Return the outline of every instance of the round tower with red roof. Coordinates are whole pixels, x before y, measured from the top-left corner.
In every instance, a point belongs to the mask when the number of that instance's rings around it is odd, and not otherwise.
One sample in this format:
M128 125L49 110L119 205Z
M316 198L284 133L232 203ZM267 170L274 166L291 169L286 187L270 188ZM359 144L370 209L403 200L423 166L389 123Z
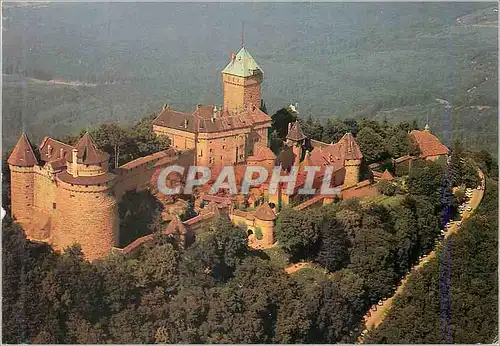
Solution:
M345 173L344 182L345 187L356 185L360 180L360 169L363 157L360 149L354 137L351 133L346 133L339 142L341 142L343 147Z
M261 230L262 234L262 239L256 241L257 245L258 244L266 247L274 245L274 230L276 215L269 205L268 203L264 203L257 209L254 215L255 219L255 226Z
M305 141L307 137L304 134L298 121L295 121L293 124L289 122L288 133L286 137L287 143L292 149L294 156L294 166L298 166L302 157L304 141Z
M66 156L66 169L57 175L58 190L57 188L55 207L56 211L55 226L51 235L51 242L54 248L61 250L76 243L80 244L87 259L91 260L106 256L118 242L118 223L117 202L113 190L116 180L116 176L108 171L108 165L109 155L97 148L89 133L86 133Z
M24 132L19 139L10 156L7 161L9 165L11 177L11 213L13 218L22 224L30 222L33 214L34 206L34 167L39 163L34 153L31 144Z

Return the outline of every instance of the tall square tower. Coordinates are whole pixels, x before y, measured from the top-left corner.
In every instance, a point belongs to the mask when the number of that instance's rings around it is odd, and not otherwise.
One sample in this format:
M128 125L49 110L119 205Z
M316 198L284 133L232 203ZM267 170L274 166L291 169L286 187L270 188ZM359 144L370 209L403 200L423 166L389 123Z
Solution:
M223 101L224 105L228 110L237 112L247 106L254 105L259 108L261 104L261 85L263 78L263 72L249 53L243 46L236 56L233 52L230 62L222 72L223 78Z

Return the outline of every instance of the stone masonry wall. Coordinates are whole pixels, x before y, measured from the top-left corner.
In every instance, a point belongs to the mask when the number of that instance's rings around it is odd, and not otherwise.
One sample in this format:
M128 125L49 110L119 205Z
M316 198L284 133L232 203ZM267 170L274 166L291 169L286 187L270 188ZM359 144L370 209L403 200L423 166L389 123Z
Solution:
M54 248L58 250L62 250L76 243L80 244L84 253L86 258L90 260L100 258L108 254L115 245L118 244L118 223L117 202L109 186L101 187L100 190L95 187L89 187L88 189L81 187L73 187L59 181L60 186L56 194L56 210L55 225L51 237L51 242Z
M345 171L344 186L348 187L354 185L358 183L360 178L360 169L361 161L357 160L346 160L345 165Z
M209 166L218 165L232 165L236 163L246 161L246 151L247 135L248 129L243 129L238 131L233 131L227 136L216 138L208 138L206 139L199 136L197 148L197 164Z
M28 167L26 168L22 167L10 166L11 176L11 208L12 216L21 222L30 220L32 215L34 203L34 178L33 167Z
M56 186L54 182L50 179L50 173L44 169L40 167L35 167L34 182L34 206L36 211L44 214L48 216L51 216L53 212L53 204L56 200L55 195Z
M228 107L229 110L235 110L242 109L246 103L246 105L253 104L260 108L261 98L261 82L255 78L245 78L224 74L223 75L223 99L224 105Z
M171 147L180 150L187 150L195 148L195 134L189 132L183 131L180 129L173 129L165 127L154 125L152 130L158 135L164 135L168 136L171 142Z

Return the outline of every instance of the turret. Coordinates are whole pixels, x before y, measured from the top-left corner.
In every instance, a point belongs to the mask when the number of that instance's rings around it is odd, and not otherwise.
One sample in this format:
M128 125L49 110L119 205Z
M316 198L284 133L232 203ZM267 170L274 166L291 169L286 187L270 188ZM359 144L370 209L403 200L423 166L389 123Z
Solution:
M55 249L62 250L76 243L80 244L87 259L92 260L107 255L118 242L118 223L117 202L113 190L116 180L116 176L108 171L108 165L109 155L97 148L90 134L86 133L75 146L73 150L66 155L67 170L57 175L56 211L55 226L51 236L51 241Z
M259 242L259 245L270 246L274 244L274 228L276 217L276 215L267 202L259 207L256 211L254 215L255 219L255 226L261 230L262 234L262 238Z
M344 167L345 169L344 186L351 186L357 184L360 180L360 169L363 157L360 149L355 139L352 134L348 132L340 140L344 146Z
M295 121L295 123L290 123L288 126L288 133L286 137L288 145L292 147L293 152L294 156L294 165L299 165L300 161L302 157L302 153L304 142L306 138L302 130L298 121Z
M7 161L9 165L11 176L11 213L13 218L22 223L30 222L34 208L34 166L38 165L38 161L35 155L30 142L25 133L23 132Z

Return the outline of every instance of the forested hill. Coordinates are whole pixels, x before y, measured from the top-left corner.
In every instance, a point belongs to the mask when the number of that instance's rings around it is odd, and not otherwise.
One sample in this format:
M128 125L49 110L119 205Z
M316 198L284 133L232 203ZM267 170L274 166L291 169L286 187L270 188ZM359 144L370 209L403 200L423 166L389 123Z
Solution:
M438 256L411 277L403 294L395 300L394 305L385 321L376 329L369 333L366 343L411 344L458 343L456 344L491 343L498 334L498 181L487 180L485 195L476 214L463 224L460 231L451 237L438 252ZM450 264L449 269L450 291L448 296L444 295L442 283L443 276L448 271L442 268L446 263ZM443 302L447 298L450 305L449 311L443 311Z
M9 3L3 7L3 74L3 121L4 147L12 146L23 129L39 139L46 134L57 136L73 133L89 125L110 121L132 122L168 103L181 110L192 110L197 103L221 103L221 69L227 64L230 51L239 49L241 22L245 23L245 45L266 73L263 94L270 114L292 102L298 102L301 115L348 117L361 113L376 117L410 121L417 117L421 127L427 120L438 135L444 130L442 115L445 106L436 99L445 100L453 105L453 123L445 125L468 146L478 149L485 148L497 155L497 90L498 42L496 3L291 3L285 4L249 3L234 4L126 3L54 3L34 6ZM79 81L87 85L48 84L46 80Z

